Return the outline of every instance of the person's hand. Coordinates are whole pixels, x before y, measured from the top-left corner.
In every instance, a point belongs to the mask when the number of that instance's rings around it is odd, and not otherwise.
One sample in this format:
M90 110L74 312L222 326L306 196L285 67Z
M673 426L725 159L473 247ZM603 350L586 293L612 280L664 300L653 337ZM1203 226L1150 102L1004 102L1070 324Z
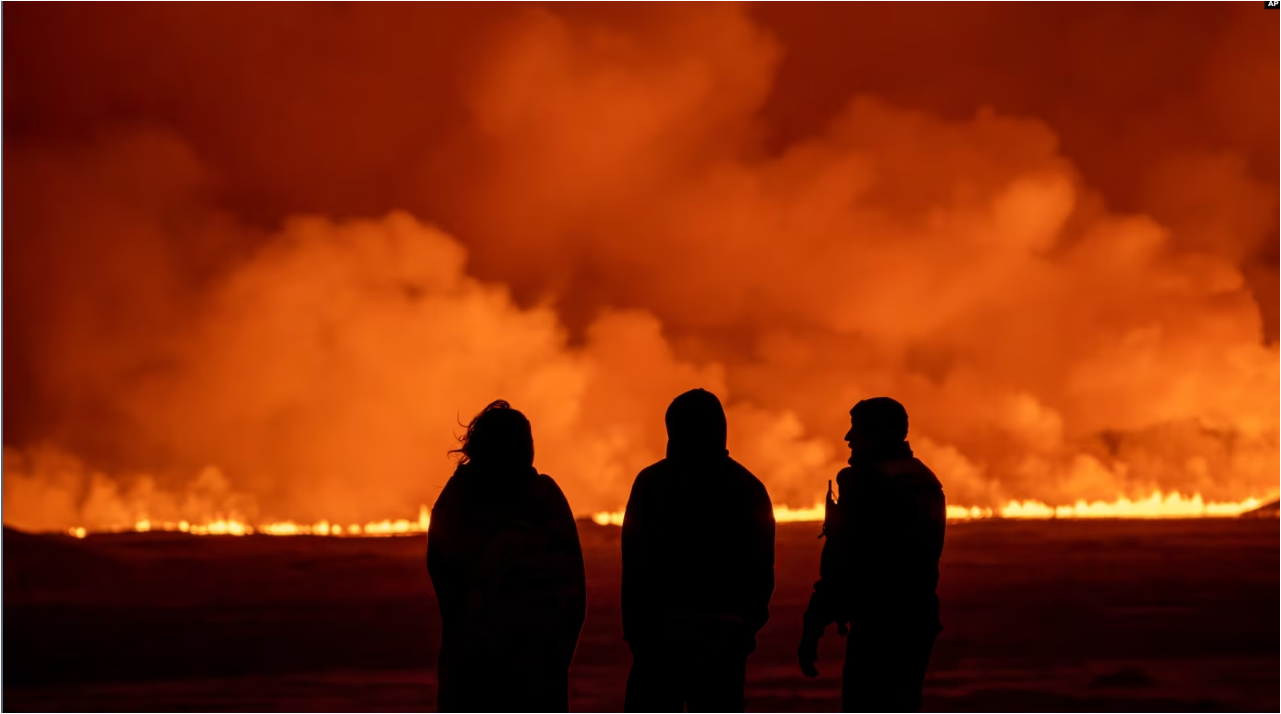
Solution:
M819 676L819 673L815 666L817 658L817 648L819 635L807 632L803 636L799 645L797 653L799 665L804 676L812 678Z

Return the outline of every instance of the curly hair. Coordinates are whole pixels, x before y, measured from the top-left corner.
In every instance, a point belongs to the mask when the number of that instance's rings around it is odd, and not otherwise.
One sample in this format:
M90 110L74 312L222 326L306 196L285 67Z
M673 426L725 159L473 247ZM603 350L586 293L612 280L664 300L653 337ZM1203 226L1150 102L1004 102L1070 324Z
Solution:
M473 418L467 426L466 432L459 438L460 447L448 453L459 454L458 463L463 465L475 462L511 465L533 465L534 449L530 422L520 411L513 409L507 401L499 399L492 402Z

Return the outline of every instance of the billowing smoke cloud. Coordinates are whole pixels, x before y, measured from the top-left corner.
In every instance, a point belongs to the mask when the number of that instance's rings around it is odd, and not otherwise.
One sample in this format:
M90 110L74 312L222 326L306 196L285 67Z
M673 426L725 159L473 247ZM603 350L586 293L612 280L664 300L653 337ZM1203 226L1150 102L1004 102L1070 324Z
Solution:
M941 474L951 502L984 505L1029 496L1054 503L1176 490L1222 500L1275 494L1278 468L1278 354L1275 336L1275 273L1256 261L1276 229L1276 185L1237 153L1201 147L1152 159L1136 208L1119 209L1062 147L1055 125L986 108L958 117L866 95L851 95L820 128L770 149L772 100L790 48L740 8L713 5L618 20L533 9L465 23L479 39L458 64L440 60L458 89L427 88L449 106L419 124L381 118L414 71L391 65L385 85L368 86L368 146L282 137L283 148L261 141L283 127L257 113L274 102L240 81L185 91L165 76L134 79L172 104L134 106L153 126L117 119L109 133L83 137L18 121L24 141L6 153L6 423L5 522L39 528L190 516L196 510L269 518L365 520L407 513L433 500L452 468L445 454L469 416L493 398L507 398L532 418L540 468L558 479L578 512L620 508L635 472L663 454L662 412L672 396L696 385L717 391L730 407L731 452L764 479L777 503L811 505L841 462L847 409L860 398L890 393L908 405L916 451ZM242 118L191 118L223 94L249 99ZM342 165L383 180L381 197L336 171ZM185 49L160 47L185 68L204 66ZM389 58L365 53L352 61L356 76ZM348 76L333 72L333 90L359 94ZM268 166L270 178L240 179L247 164ZM294 66L296 61L269 63L261 83ZM247 50L235 49L224 71L235 76ZM328 159L298 156L302 147L338 153ZM370 25L355 22L349 38L363 42ZM25 111L64 116L35 99ZM316 37L344 36L322 19ZM409 114L421 113L423 99L405 95Z
M465 252L456 241L400 212L382 219L335 224L322 218L295 218L256 255L213 286L169 347L170 367L136 375L112 405L131 427L131 441L165 452L167 464L192 468L212 458L195 487L224 497L198 499L210 514L361 521L433 501L449 475L448 451L471 412L500 395L524 410L534 423L539 466L555 475L580 508L613 508L637 471L663 455L662 414L671 395L701 385L726 394L722 367L678 361L652 315L634 310L604 313L588 327L584 344L572 348L552 309L516 307L504 288L482 284L464 273ZM76 523L98 526L126 524L139 517L195 520L180 472L160 489L150 474L126 479L122 488L52 447L6 451L6 493L10 523L44 526L77 513ZM795 415L734 406L737 445L784 486L797 475L797 463L814 469L832 468L832 450L804 435ZM227 490L223 472L234 473L241 492Z

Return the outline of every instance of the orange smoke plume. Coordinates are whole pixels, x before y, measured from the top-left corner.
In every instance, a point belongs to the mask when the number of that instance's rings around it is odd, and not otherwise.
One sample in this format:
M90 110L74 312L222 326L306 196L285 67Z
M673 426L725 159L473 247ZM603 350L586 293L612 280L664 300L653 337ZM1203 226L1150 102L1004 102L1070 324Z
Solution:
M993 77L991 91L1014 108L989 107L981 85L964 113L929 92L846 90L821 117L798 120L775 103L804 54L788 19L731 5L638 11L522 9L439 19L475 41L463 49L445 42L427 70L370 39L397 25L379 8L342 9L349 22L315 17L294 44L248 43L215 65L198 42L128 48L76 20L78 60L36 68L34 44L16 46L14 145L6 154L6 356L5 523L40 530L136 528L137 523L322 530L404 519L433 502L448 477L459 423L494 398L508 399L532 419L539 469L554 476L580 515L617 512L637 471L664 454L663 410L674 395L700 385L719 394L729 410L731 454L760 476L783 514L806 513L844 461L847 410L862 397L892 394L909 408L913 449L941 477L950 502L969 514L1142 515L1139 511L1205 513L1277 495L1279 403L1275 300L1276 176L1253 165L1256 118L1243 112L1234 143L1207 150L1195 126L1168 130L1169 145L1141 145L1142 190L1124 193L1089 121ZM206 24L172 9L129 9L112 22L170 25L175 33L276 32L277 8L252 24L239 8ZM351 42L351 75L299 63L319 37ZM1198 92L1206 105L1277 90L1274 75ZM88 92L71 80L90 57L121 74ZM1224 65L1226 41L1196 50L1210 83ZM106 131L88 135L65 123L101 111ZM205 78L215 66L229 81L176 83L161 67ZM12 20L48 32L55 18L30 9ZM32 89L38 73L68 93L57 102ZM333 96L309 96L288 80L309 75ZM1226 23L1218 33L1254 37L1246 25Z

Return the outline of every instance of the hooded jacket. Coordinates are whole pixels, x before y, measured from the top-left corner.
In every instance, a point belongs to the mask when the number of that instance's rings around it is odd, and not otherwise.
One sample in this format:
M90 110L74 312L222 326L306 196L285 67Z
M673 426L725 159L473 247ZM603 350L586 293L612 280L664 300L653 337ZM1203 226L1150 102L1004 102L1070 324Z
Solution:
M643 470L635 480L627 506L623 528L622 606L624 635L634 650L651 639L719 632L750 641L769 618L768 604L774 587L774 518L769 495L759 480L727 454L724 410L715 396L701 389L679 396L668 411L668 457Z

